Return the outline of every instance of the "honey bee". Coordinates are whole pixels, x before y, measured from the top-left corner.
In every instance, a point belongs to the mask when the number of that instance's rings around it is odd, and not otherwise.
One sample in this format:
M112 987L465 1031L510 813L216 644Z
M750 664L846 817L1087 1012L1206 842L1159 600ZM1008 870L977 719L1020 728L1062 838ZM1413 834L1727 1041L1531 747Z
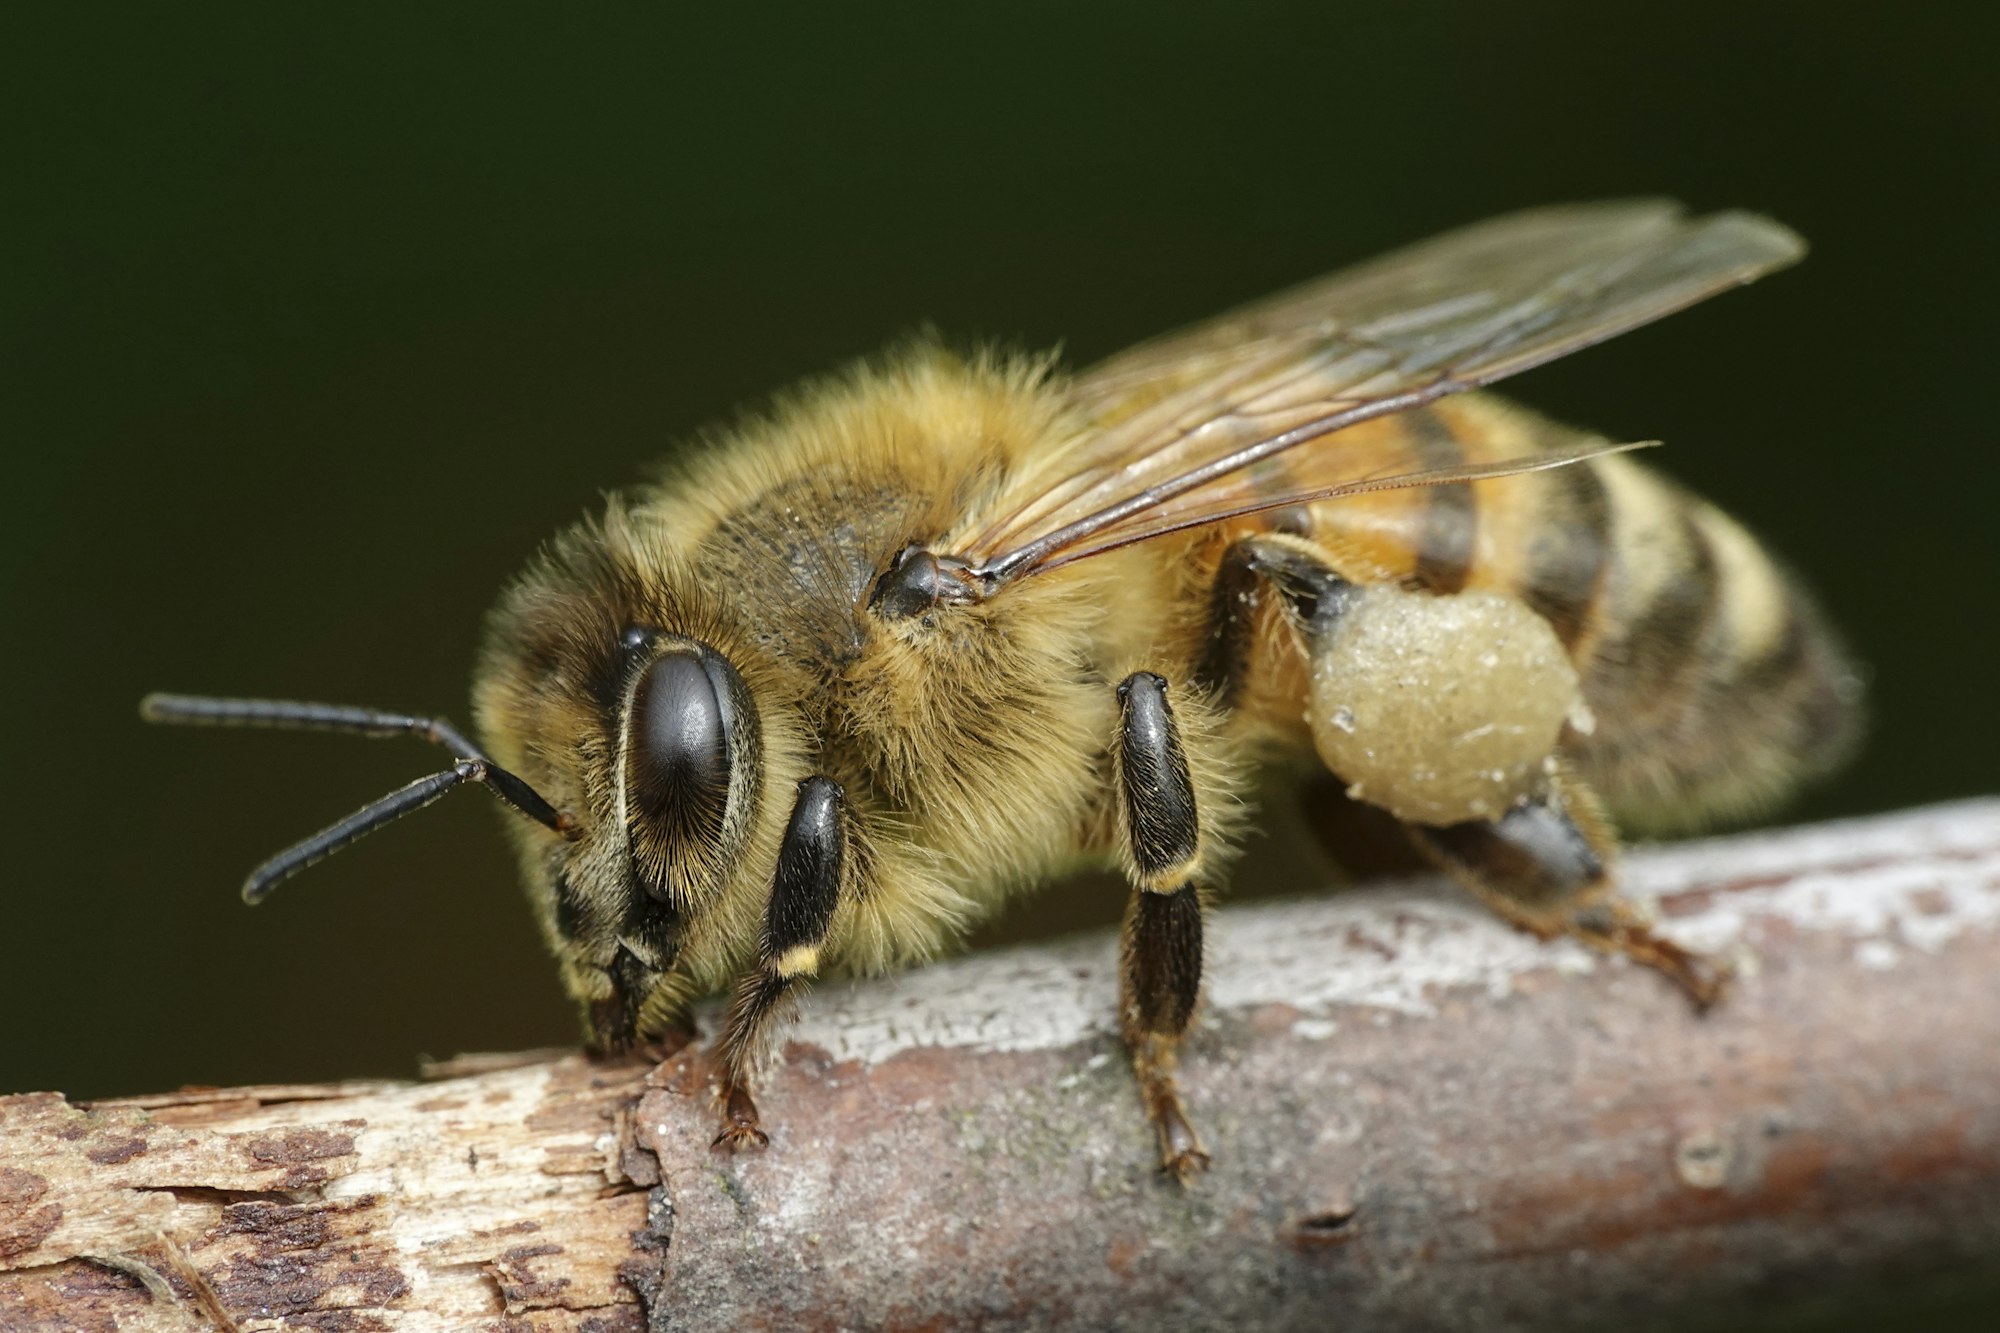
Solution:
M1165 1171L1184 1181L1209 1159L1176 1084L1177 1053L1200 999L1205 913L1238 841L1258 768L1287 763L1327 775L1505 919L1544 937L1567 934L1661 970L1702 1006L1721 994L1727 969L1672 944L1614 890L1615 827L1677 828L1764 808L1842 756L1857 728L1857 677L1809 598L1735 521L1596 438L1474 390L1793 263L1804 246L1782 225L1738 211L1692 218L1671 202L1631 201L1532 210L1450 233L1064 375L1049 356L954 355L926 341L794 393L552 541L497 604L475 676L476 745L443 720L316 704L153 695L141 707L151 720L420 735L457 759L285 852L249 876L246 898L455 787L483 783L507 804L533 910L598 1049L688 1038L691 1002L726 989L734 994L714 1043L720 1145L767 1143L749 1082L786 1006L813 977L880 970L935 957L1007 902L1082 864L1121 866L1132 888L1122 936L1120 1022Z

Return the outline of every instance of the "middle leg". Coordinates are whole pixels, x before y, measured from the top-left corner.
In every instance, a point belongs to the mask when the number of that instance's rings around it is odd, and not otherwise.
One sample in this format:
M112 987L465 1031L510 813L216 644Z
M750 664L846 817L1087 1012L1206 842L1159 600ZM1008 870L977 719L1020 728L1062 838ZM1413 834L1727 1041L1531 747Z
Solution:
M1209 1163L1208 1154L1187 1116L1176 1078L1179 1048L1197 1007L1202 969L1201 830L1193 786L1176 719L1167 700L1165 679L1148 672L1137 672L1120 684L1121 734L1117 750L1127 867L1134 889L1122 936L1120 1018L1149 1120L1157 1132L1163 1170L1184 1184Z

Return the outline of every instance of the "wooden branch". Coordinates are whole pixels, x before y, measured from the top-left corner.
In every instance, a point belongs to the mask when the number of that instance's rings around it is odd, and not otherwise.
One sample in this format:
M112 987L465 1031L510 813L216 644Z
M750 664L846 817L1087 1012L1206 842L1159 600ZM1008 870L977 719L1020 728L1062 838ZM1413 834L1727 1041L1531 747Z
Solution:
M1747 975L1725 1006L1699 1019L1661 979L1618 962L1514 934L1434 884L1403 885L1220 912L1211 928L1211 1000L1184 1081L1216 1167L1185 1193L1162 1179L1113 1030L1114 942L1103 937L973 957L880 982L820 988L760 1097L774 1143L760 1156L713 1154L703 1067L685 1053L652 1071L553 1052L454 1062L431 1081L199 1090L78 1106L53 1093L0 1098L0 1328L591 1329L796 1327L1541 1327L1657 1316L1716 1301L1762 1313L1845 1280L1990 1263L2000 1232L2000 800L1636 854L1626 876L1683 942L1738 953Z

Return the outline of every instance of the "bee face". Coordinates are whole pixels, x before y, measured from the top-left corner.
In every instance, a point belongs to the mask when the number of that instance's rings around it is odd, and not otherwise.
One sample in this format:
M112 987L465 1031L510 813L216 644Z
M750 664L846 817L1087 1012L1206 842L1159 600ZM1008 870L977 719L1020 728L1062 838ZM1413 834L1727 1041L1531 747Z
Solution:
M608 1050L628 1046L644 1029L642 1014L694 932L716 905L755 838L764 783L763 714L750 686L723 646L733 639L669 567L648 566L619 509L601 524L563 539L505 596L493 616L475 697L479 723L497 758L574 817L575 836L563 840L535 827L517 828L531 898L572 992L585 1002L594 1041Z

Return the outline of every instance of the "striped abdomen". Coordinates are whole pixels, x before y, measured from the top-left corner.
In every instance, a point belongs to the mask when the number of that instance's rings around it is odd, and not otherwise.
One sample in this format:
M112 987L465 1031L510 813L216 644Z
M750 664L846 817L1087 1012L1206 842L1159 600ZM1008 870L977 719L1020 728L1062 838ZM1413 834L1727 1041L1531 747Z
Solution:
M1566 735L1563 750L1622 823L1651 828L1682 826L1767 805L1839 758L1857 730L1859 681L1807 596L1733 519L1622 455L1544 472L1475 483L1376 493L1293 512L1346 576L1362 582L1398 581L1443 593L1483 587L1518 597L1550 622L1576 662L1596 727ZM1519 457L1588 438L1488 396L1464 395L1356 429L1374 432L1364 447L1408 458L1404 470Z

